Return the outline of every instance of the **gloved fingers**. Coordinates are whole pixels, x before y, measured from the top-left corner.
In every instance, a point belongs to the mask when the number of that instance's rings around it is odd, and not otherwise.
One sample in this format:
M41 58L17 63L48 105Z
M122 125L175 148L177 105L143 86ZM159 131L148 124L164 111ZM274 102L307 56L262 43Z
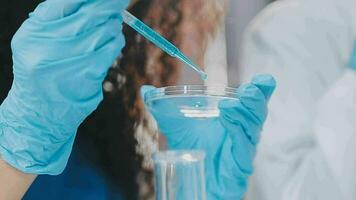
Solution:
M356 70L356 42L355 40L353 50L349 61L349 65L348 63L350 69L355 70Z
M269 75L258 75L253 78L253 79L251 83L245 84L238 88L238 90L237 95L242 104L254 115L261 121L261 125L264 122L267 115L267 104L276 86L276 83L273 77Z
M46 65L46 63L54 62L69 58L76 57L92 53L99 49L104 48L110 43L115 41L115 38L122 38L122 44L124 44L123 37L120 33L122 30L122 25L115 20L117 19L112 19L97 29L93 29L78 36L63 38L46 38L30 37L23 34L21 35L16 34L13 41L12 47L14 52L16 52L15 56L16 60L23 60L27 62L19 66L33 67L37 67L42 65ZM121 49L122 45L117 44L113 50L116 52ZM40 48L36 47L40 45Z
M120 53L120 49L124 42L124 37L116 37L101 48L91 53L66 59L60 60L55 62L51 62L44 66L39 66L34 69L32 73L36 74L37 79L32 82L39 88L46 87L54 87L50 89L36 90L40 93L43 92L42 96L46 97L48 92L50 93L50 98L59 95L60 98L68 98L68 100L80 103L84 101L88 102L97 97L102 95L101 89L101 85L106 75L108 70ZM52 85L45 84L48 79L52 81ZM97 106L98 102L94 100L93 105ZM70 85L70 87L62 87L65 85ZM42 80L45 86L41 86ZM59 92L59 94L54 94L54 92ZM53 70L53 74L49 72ZM81 80L80 84L77 80Z
M267 114L267 101L263 93L258 87L251 83L250 83L242 85L238 89L238 98L241 103L246 109L250 111L251 114L255 115L256 119L258 119L262 125L263 120L264 121Z
M190 129L188 128L193 128L194 124L190 124L190 121L185 118L182 116L174 116L170 115L165 112L166 110L171 109L171 106L163 106L159 105L159 108L151 107L149 108L151 113L156 121L159 128L161 134L165 136L167 140L169 148L171 148L175 149L180 146L181 142L185 142L183 145L186 149L189 142L196 141L194 140L189 138L198 136L196 135L198 134L191 133Z
M247 174L252 174L253 168L253 160L255 156L256 151L256 147L255 146L248 137L244 133L243 127L235 124L232 124L226 121L222 121L223 126L228 128L230 130L235 130L232 132L229 131L229 135L231 140L231 148L228 154L229 155L224 155L225 159L234 159L228 163L232 163L236 164L237 170L233 173L237 176L243 176Z
M141 97L144 102L145 102L145 95L149 92L157 88L151 85L143 85L140 90Z
M219 106L220 110L220 120L229 134L233 138L236 133L235 127L240 127L243 132L250 141L254 145L258 143L259 141L262 124L261 120L247 108L243 105L241 101L235 100L226 100L221 102Z
M226 100L220 102L219 107L221 114L221 120L226 121L232 124L238 124L243 128L244 132L254 145L259 141L260 134L260 130L266 117L267 113L267 100L265 95L258 87L251 83L239 87L238 92L238 100ZM233 130L228 130L233 132Z
M121 11L127 7L127 0L85 0L67 0L69 6L63 9L63 5L56 9L55 14L48 14L48 10L52 9L58 5L62 3L57 0L52 1L46 1L41 7L41 9L37 9L31 14L29 19L22 25L26 32L36 33L38 37L53 38L75 36L95 28L99 27L110 19L114 18L118 19L117 23L122 23Z
M36 99L37 98L43 99L46 102L51 102L50 106L54 106L54 108L52 112L59 115L59 111L54 109L57 108L64 110L66 104L75 108L72 112L76 112L69 124L78 124L93 111L94 111L102 99L103 98L102 83L106 75L109 68L119 54L120 48L123 44L123 37L116 37L109 43L94 52L87 54L49 63L45 66L39 66L34 70L35 78L31 76L23 76L30 79L22 82L16 82L14 86L19 86L15 91L21 91L20 94L24 94L29 87L36 89L36 93L31 97L31 101L37 101L33 105L40 104ZM27 83L31 81L30 86L21 87L22 83ZM58 105L55 106L55 102L59 102L63 104L62 106ZM49 116L49 111L41 110ZM47 84L49 79L52 84ZM68 116L63 119L71 119ZM27 96L32 94L26 94Z
M101 81L104 79L107 73L108 69L109 69L120 54L123 47L125 43L125 39L122 35L118 35L118 36L112 38L106 41L106 43L102 43L101 46L99 46L92 52L83 56L88 59L87 61L83 61L83 63L91 63L91 65L90 65L85 68L87 73L88 73L87 76L96 78Z
M112 18L118 19L116 23L122 23L121 11L125 9L127 5L127 0L95 0L91 1L80 8L77 13L75 13L67 18L63 19L70 21L75 21L75 26L72 26L72 33L77 35L88 30L95 28L106 22Z
M170 113L180 113L177 108L172 101L159 101L161 102L153 101L148 101L148 95L152 90L157 89L153 86L145 85L141 87L141 96L145 103L146 108L148 109L155 119L162 134L165 135L168 141L169 147L176 147L182 140L186 140L188 134L187 127L192 127L189 120L188 120L182 115L173 115Z
M57 20L70 15L76 12L83 4L88 2L90 0L47 0L38 5L36 9L30 15L31 17L35 17L42 21L52 21Z
M262 74L254 76L251 82L253 84L259 88L261 90L265 97L268 102L270 99L276 87L276 82L274 78L271 75L267 74Z
M242 170L243 174L252 174L252 162L255 155L256 147L255 147L259 140L261 130L267 114L267 104L275 88L275 80L269 75L260 75L254 77L251 83L241 86L238 90L238 100L228 100L220 102L219 107L221 112L220 119L221 124L224 126L231 140L231 148L232 156L238 167L238 168Z

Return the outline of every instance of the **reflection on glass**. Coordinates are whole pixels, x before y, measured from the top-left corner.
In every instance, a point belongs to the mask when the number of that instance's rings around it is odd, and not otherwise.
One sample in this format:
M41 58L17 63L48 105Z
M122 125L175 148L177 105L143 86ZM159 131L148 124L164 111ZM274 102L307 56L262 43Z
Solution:
M206 200L205 182L204 167L204 160L205 156L204 152L200 151L162 151L164 152L159 152L153 155L154 164L155 170L155 178L156 200Z

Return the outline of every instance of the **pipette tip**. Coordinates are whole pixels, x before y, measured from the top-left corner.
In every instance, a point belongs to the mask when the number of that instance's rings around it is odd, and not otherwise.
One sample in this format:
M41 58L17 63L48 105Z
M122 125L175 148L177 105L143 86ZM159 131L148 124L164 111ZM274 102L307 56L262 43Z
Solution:
M202 80L206 81L208 79L208 75L205 73L201 73L200 75Z

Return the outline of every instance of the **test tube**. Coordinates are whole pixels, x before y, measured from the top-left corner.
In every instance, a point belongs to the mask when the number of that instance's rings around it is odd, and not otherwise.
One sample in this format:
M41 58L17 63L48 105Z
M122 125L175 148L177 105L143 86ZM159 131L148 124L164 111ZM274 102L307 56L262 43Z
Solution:
M154 166L155 172L155 188L156 200L206 200L205 176L204 167L205 152L201 151L194 150L196 151L164 151L158 152L153 155Z

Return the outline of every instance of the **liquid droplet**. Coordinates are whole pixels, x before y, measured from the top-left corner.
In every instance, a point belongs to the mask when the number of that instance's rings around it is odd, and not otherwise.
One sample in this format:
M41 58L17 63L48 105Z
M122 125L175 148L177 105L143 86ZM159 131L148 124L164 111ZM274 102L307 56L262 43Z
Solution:
M202 73L201 75L201 79L204 81L206 81L208 79L208 75L206 73Z
M199 101L195 103L195 107L198 108L203 106L201 102Z

